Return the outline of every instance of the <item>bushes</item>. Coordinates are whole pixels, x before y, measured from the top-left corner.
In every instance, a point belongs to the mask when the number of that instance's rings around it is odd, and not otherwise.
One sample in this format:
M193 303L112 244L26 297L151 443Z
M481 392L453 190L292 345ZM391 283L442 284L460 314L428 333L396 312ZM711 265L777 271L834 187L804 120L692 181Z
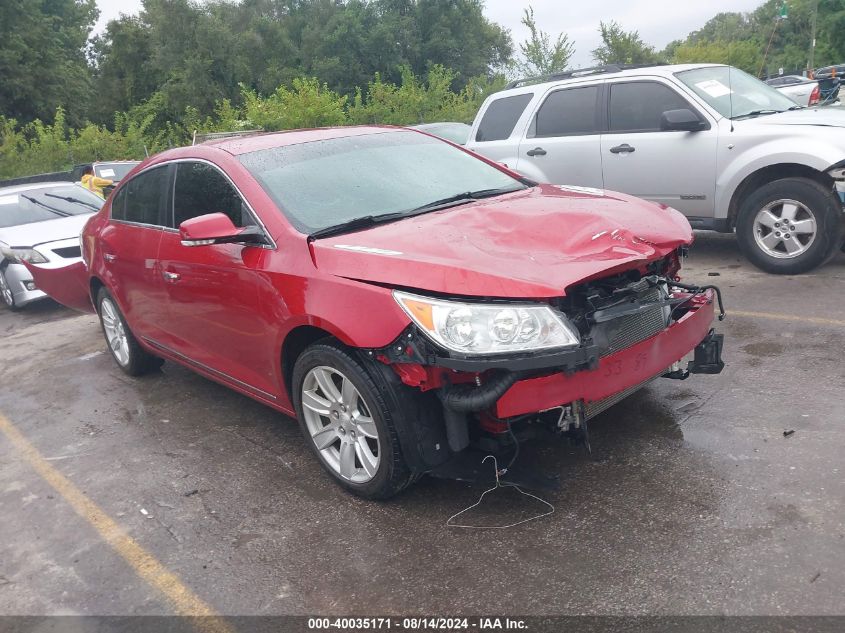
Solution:
M219 101L211 115L204 117L197 108L189 106L178 120L168 115L163 96L159 93L128 111L116 114L113 130L91 124L79 129L68 128L62 108L58 109L54 121L50 126L38 121L19 128L15 119L0 118L0 179L70 169L73 165L98 160L139 159L171 147L190 144L194 131L207 132L254 129L275 130L358 124L388 124L405 125L438 121L471 121L484 98L504 85L503 77L492 81L483 77L470 80L461 92L450 89L456 77L452 70L436 65L431 67L425 80L418 78L407 68L402 69L400 85L384 82L378 74L364 89L358 88L352 100L331 90L315 78L295 78L290 88L282 86L266 97L242 85L241 94L243 104L239 107L226 100Z

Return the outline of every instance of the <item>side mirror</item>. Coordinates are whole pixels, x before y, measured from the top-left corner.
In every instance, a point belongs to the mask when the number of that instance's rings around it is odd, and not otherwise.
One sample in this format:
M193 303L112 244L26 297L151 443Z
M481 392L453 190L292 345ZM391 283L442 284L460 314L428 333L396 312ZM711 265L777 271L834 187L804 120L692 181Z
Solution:
M663 112L661 116L661 131L687 131L692 132L704 130L708 127L707 123L689 109L678 109Z
M182 244L186 246L198 246L227 243L260 244L266 244L266 239L262 230L256 226L237 228L228 216L218 212L195 217L182 222L179 227Z

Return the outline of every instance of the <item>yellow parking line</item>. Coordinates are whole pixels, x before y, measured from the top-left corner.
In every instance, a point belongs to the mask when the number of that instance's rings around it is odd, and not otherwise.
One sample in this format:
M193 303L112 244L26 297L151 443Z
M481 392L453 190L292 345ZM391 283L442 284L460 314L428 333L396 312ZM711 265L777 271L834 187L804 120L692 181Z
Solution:
M728 317L733 316L757 318L769 319L786 321L807 323L821 325L845 327L845 320L840 320L824 318L773 313L731 310L728 310Z
M6 417L0 412L0 429L25 460L81 517L87 521L112 548L128 563L139 577L163 594L179 615L198 617L196 628L209 633L231 633L232 629L203 601L182 583L180 579L137 543L112 519L69 480L51 465Z

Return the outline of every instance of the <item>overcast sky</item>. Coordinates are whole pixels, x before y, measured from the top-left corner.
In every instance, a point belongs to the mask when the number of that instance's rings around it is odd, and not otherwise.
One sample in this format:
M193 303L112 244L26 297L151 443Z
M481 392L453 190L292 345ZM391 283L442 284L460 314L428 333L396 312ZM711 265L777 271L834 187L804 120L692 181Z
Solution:
M709 18L722 11L749 11L762 4L764 0L707 0L703 2L685 2L681 0L600 0L577 2L562 0L531 0L539 27L553 35L565 31L577 49L571 63L575 66L592 65L591 51L599 45L598 26L600 21L616 20L627 30L638 30L644 41L661 49L670 41L683 37L706 22ZM486 15L492 20L510 30L515 45L524 40L528 32L520 23L524 8L530 3L520 0L486 0ZM95 31L100 32L108 20L118 17L120 13L137 13L141 5L140 0L96 0L102 14Z

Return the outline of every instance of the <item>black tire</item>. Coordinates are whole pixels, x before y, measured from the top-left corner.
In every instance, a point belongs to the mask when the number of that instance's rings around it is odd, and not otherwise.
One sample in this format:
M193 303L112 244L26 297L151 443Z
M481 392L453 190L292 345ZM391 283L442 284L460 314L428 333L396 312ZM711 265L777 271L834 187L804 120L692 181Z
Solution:
M811 270L823 264L834 255L842 241L843 229L843 214L841 202L833 192L816 181L805 178L786 178L763 185L751 194L741 205L736 225L736 233L741 252L758 268L773 274L800 274ZM768 253L757 243L755 223L758 214L769 205L781 200L798 202L805 208L799 211L804 217L808 212L816 222L816 234L803 252L791 257L787 255L785 244L781 243L773 251L784 251L780 257Z
M397 410L396 399L388 396L387 389L396 389L396 385L389 385L382 374L369 367L369 362L359 358L356 352L348 349L337 343L318 343L309 347L297 358L292 375L292 396L300 428L311 451L336 483L359 496L369 499L386 499L396 494L415 481L416 477L404 458L395 422L402 412ZM303 385L310 371L321 366L332 368L342 373L356 388L377 428L379 447L379 463L375 473L370 480L364 483L353 482L340 476L324 457L314 442L306 424L302 401Z
M6 307L13 311L15 311L19 309L15 302L13 294L11 293L11 289L5 277L5 271L0 270L0 299Z
M162 359L151 354L142 348L131 331L117 303L104 286L99 291L97 297L97 311L100 318L101 327L110 352L117 365L129 376L139 376L160 368L163 363ZM116 317L120 322L126 337L128 356L125 362L121 361L110 343L103 317L103 304L107 300Z

